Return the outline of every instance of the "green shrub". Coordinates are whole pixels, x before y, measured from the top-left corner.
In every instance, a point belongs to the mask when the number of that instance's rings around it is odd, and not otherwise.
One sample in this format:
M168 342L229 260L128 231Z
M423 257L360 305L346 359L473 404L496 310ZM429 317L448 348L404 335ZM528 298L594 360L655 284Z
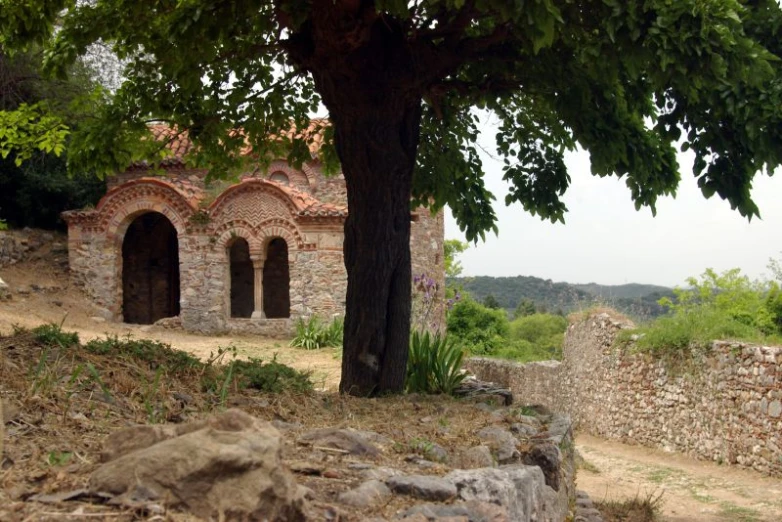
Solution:
M459 345L465 348L473 355L491 355L504 346L509 335L509 324L505 311L491 309L484 306L467 296L455 304L448 314L447 321L447 327L448 335Z
M224 371L231 371L240 388L249 388L271 393L292 392L301 393L313 391L313 384L311 380L311 371L300 371L278 362L275 355L273 359L265 364L262 360L251 357L249 361L239 360L233 361Z
M446 335L432 334L428 332L413 331L411 335L410 348L407 369L405 387L408 393L452 394L465 378L465 374L461 370L464 354L461 348Z
M639 335L636 344L637 349L659 354L668 351L685 351L698 347L708 347L712 341L720 339L725 340L738 340L764 342L769 338L756 328L739 321L723 311L705 309L698 311L692 311L659 318L648 326L640 328L628 333Z
M666 307L675 315L683 315L705 311L714 312L756 329L765 334L772 333L775 329L774 322L770 313L766 308L766 299L770 289L768 282L753 281L740 273L740 269L736 268L718 274L712 269L708 269L698 278L691 277L686 280L690 287L685 289L674 289L675 301L666 298L660 299L660 304Z
M104 339L94 339L84 345L85 350L98 355L121 357L146 363L153 369L163 365L168 371L175 372L201 368L205 365L199 359L184 351L173 349L169 344L147 339L134 339L129 336L121 338L114 336L108 336Z
M668 352L684 352L699 347L707 347L715 340L737 340L762 343L771 342L777 343L782 323L782 298L776 283L753 281L741 274L739 269L729 270L719 274L708 268L701 277L688 279L689 288L674 290L675 300L664 298L659 303L669 309L670 313L639 329L623 334L619 341L626 341L629 336L636 335L638 349L660 354Z
M567 328L567 318L557 315L537 313L532 315L516 318L510 325L510 338L513 342L526 341L532 345L532 349L529 353L526 360L562 359L562 347L564 340L564 333Z
M341 346L343 340L344 328L344 322L342 318L334 318L328 325L324 325L317 316L312 316L306 321L300 317L296 324L296 334L293 340L291 341L290 346L312 350L327 347L336 347Z
M61 325L54 323L50 323L35 327L32 331L34 337L37 342L45 346L52 347L58 347L67 348L75 345L79 343L79 338L77 332L67 332L63 331Z

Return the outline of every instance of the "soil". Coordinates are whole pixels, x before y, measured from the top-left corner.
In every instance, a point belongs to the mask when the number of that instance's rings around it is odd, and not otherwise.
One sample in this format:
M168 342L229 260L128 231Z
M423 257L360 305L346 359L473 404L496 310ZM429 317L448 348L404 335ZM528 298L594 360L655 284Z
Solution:
M594 501L620 501L638 498L645 499L662 494L662 522L777 522L782 520L782 478L768 477L756 472L703 461L696 461L685 456L639 446L631 446L579 433L577 437L577 448L584 460L577 476L577 487L587 492Z

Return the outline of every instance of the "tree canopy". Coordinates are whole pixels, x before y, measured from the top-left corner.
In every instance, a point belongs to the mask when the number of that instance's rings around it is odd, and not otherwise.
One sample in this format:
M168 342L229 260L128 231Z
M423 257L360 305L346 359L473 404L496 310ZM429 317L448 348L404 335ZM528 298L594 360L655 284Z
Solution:
M98 118L71 134L69 159L75 167L115 173L137 159L160 160L166 152L144 136L148 121L165 121L189 134L197 145L191 161L219 175L246 162L237 152L249 142L261 159L284 154L294 164L308 159L310 134L288 130L309 128L311 114L323 103L331 122L321 130L330 146L321 149L321 158L332 170L340 163L347 182L350 213L346 227L345 254L348 282L343 390L368 394L401 388L409 327L409 200L437 209L448 204L468 241L496 229L493 196L484 185L478 147L480 111L488 111L498 123L495 152L504 162L504 176L511 188L505 203L517 203L543 219L562 220L566 209L561 199L571 182L562 157L578 145L589 152L594 175L624 177L637 207L654 207L658 196L675 193L680 177L675 148L694 152L693 171L706 198L717 194L750 219L759 212L750 195L752 176L765 168L770 174L782 158L782 85L780 71L782 11L775 0L372 0L94 0L80 4L72 0L0 0L0 45L10 48L43 45L49 72L60 75L95 42L104 42L125 62L125 79Z

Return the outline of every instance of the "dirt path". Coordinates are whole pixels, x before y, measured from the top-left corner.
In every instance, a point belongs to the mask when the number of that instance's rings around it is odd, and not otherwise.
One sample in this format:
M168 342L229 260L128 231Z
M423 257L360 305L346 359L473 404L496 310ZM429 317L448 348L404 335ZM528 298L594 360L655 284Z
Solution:
M690 459L684 456L637 446L630 446L581 434L577 438L577 447L587 464L578 471L577 487L586 491L594 501L630 499L636 497L644 498L662 493L664 522L777 522L782 520L782 479L768 477L759 473Z
M190 334L178 329L165 329L158 327L107 322L101 318L81 291L70 284L64 270L43 260L1 268L0 276L13 290L13 299L0 302L0 334L10 334L15 326L31 328L50 322L63 323L63 329L77 332L83 342L111 335L151 339L170 344L172 347L189 352L204 360L219 348L233 346L241 358L255 357L267 361L276 356L278 361L298 369L312 371L312 380L317 389L334 390L338 387L341 362L341 350L331 348L308 351L289 347L289 339L272 340L249 335L241 336L209 336Z

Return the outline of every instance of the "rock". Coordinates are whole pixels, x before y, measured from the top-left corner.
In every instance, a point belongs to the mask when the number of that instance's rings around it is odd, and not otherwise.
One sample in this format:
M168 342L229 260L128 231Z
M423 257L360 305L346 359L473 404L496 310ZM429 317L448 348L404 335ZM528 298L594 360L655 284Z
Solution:
M154 323L154 326L169 329L178 329L182 328L182 322L180 316L176 316L172 317L167 317L160 319Z
M538 433L538 429L530 425L521 423L515 423L510 426L510 431L514 434L524 438L529 438L533 436Z
M355 432L350 430L330 428L324 428L311 431L305 433L299 438L299 442L311 443L313 447L319 447L337 449L352 455L376 457L380 453L377 448Z
M528 452L523 455L521 459L525 464L539 466L544 475L546 483L556 491L559 491L561 477L560 468L561 454L559 448L551 443L543 443L535 446Z
M356 434L366 440L374 444L378 445L382 447L387 446L391 446L395 443L391 438L373 431L363 430L358 430L351 428L347 428L348 431Z
M106 320L104 317L98 316L93 316L89 318L94 322L101 323L106 322Z
M457 498L466 501L476 501L494 504L506 509L510 521L560 522L565 519L567 506L557 506L557 494L545 484L543 473L538 467L520 465L501 468L486 468L471 470L456 470L442 478L454 485L458 491Z
M488 446L482 445L478 445L465 450L459 454L457 459L458 467L464 469L489 468L494 466L494 459Z
M772 417L780 417L782 414L782 404L779 400L775 400L769 404L768 409L768 415Z
M371 480L363 483L358 488L341 493L338 497L339 502L353 507L364 508L372 506L380 503L391 496L391 490L382 482L378 480Z
M393 468L383 467L378 468L373 468L367 469L361 472L360 476L366 480L377 480L386 481L388 478L400 475L403 473L398 470Z
M144 449L166 440L181 436L207 427L207 421L197 421L192 423L180 424L148 425L139 425L113 432L104 441L100 457L102 462L108 462L134 451Z
M489 426L480 430L477 435L481 440L486 441L496 454L497 462L502 465L519 461L520 453L517 448L519 441L506 429L496 426Z
M183 507L198 517L237 520L304 521L303 500L291 473L283 467L281 459L281 441L279 432L268 423L258 420L239 410L229 410L204 422L195 423L184 429L184 434L160 441L159 438L175 433L180 426L162 426L159 433L139 430L138 426L125 431L131 434L140 434L148 445L144 447L118 432L112 435L113 449L105 453L120 455L99 467L89 479L90 491L110 493L124 500L134 501L137 496L146 501L159 499L171 507ZM123 452L134 445L134 450Z
M271 421L272 425L279 430L283 432L300 429L303 427L300 423L293 423L287 422L280 420L276 419Z
M425 500L440 501L444 501L455 497L457 493L456 487L452 484L439 477L424 475L400 475L391 477L386 480L386 484L394 493L408 495Z
M472 501L468 502L461 502L449 505L427 503L413 506L399 514L399 518L409 522L417 517L430 521L456 520L461 519L470 522L510 522L507 509L487 502Z

